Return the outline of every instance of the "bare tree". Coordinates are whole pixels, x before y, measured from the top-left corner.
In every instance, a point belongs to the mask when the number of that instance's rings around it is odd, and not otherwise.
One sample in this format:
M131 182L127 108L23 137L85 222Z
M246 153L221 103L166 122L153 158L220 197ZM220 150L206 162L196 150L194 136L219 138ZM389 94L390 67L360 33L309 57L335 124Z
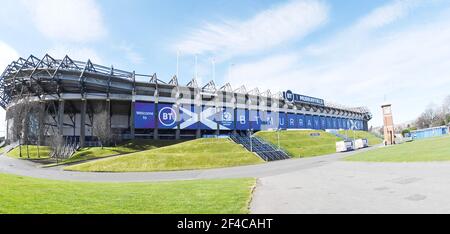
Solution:
M58 164L58 160L63 152L64 148L64 138L61 134L57 133L50 137L50 147L52 151L52 157L56 158L55 159Z
M450 123L450 95L448 95L444 100L442 107L442 116L444 124L447 125Z
M29 159L28 143L29 145L29 137L28 139L29 134L30 120L29 122L30 114L31 104L29 97L23 97L23 98L15 100L16 104L12 107L11 111L13 116L12 136L14 141L19 141L19 157L22 157L22 144L26 144L27 148L27 156Z
M432 104L430 104L426 109L419 117L416 121L416 123L417 127L422 128L427 128L440 125L441 124L440 121L439 112L436 107Z
M98 138L101 144L102 149L104 145L109 145L111 142L113 138L113 133L109 123L109 115L107 111L103 111L94 116L93 127L93 131L94 135Z
M30 124L28 137L32 139L36 142L37 146L37 150L38 158L40 158L40 146L42 145L44 138L44 123L46 114L45 113L45 105L41 102L34 102L30 103L30 115L29 122Z

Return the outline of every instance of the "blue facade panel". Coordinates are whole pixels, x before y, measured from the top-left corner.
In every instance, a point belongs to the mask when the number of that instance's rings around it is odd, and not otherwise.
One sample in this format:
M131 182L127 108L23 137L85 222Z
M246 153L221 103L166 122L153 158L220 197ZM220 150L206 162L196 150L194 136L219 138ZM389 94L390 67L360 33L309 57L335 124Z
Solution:
M337 119L334 117L332 117L332 129L337 129L338 128Z
M325 128L326 130L326 118L324 117L320 117L320 129L324 130Z
M259 113L259 111L255 110L250 110L249 113L249 120L251 129L253 129L253 131L257 131L261 130L261 121Z
M317 130L321 129L320 128L320 117L318 116L313 116L313 128Z
M233 130L234 128L234 108L224 107L222 109L221 107L217 113L216 112L215 121L219 124L219 128L222 130Z
M306 128L308 129L312 129L314 128L313 119L311 115L306 115L305 119L306 121Z
M180 111L180 129L186 129L190 130L197 129L198 127L198 114L197 112L201 110L196 110L196 106L192 104L182 104L179 109Z
M288 113L287 126L288 129L297 129L298 127L297 119L297 115L292 113Z
M246 130L250 129L249 118L249 111L244 109L237 109L236 112L236 130Z
M216 113L217 111L215 107L211 106L202 106L202 110L201 108L202 113L200 116L201 119L200 120L198 124L200 129L205 130L216 130L217 128L217 123L215 122L216 118Z
M326 117L326 129L332 129L332 118L330 117Z
M278 124L279 120L278 118L278 114L279 113L275 112L268 111L267 110L265 120L266 118L266 124L268 129L278 129Z
M278 116L279 116L279 129L287 129L288 124L287 121L286 117L286 113L282 112L280 112Z
M176 110L172 104L170 104L158 103L158 128L163 129L173 129L177 127L177 114Z
M301 114L297 115L297 124L298 128L303 129L307 128L306 127L306 123L305 116L306 115Z
M154 128L155 126L155 107L154 103L136 102L134 103L135 107L134 120L136 130L137 129L147 129Z

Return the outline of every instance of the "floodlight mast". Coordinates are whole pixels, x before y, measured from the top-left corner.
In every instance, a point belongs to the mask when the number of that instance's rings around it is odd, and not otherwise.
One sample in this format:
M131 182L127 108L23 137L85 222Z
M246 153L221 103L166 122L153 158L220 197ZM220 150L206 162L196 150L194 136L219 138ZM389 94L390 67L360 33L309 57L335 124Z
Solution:
M179 75L179 58L180 54L179 50L177 50L176 61L176 76L178 79Z

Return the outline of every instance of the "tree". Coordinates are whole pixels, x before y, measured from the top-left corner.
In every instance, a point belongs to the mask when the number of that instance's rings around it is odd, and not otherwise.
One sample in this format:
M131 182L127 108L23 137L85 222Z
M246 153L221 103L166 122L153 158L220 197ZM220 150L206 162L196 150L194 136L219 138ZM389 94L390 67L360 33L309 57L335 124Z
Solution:
M430 104L426 109L419 117L416 121L416 123L417 127L422 128L428 128L441 125L441 120L439 112L436 107L432 104Z
M26 144L28 149L29 140L30 116L30 112L32 103L30 102L30 98L27 96L20 99L15 99L14 102L16 103L11 109L12 114L13 118L12 125L13 123L12 129L12 133L13 141L18 141L19 145L19 157L22 157L22 144ZM29 152L27 149L27 156L29 159Z
M409 129L404 129L401 134L403 135L401 136L405 136L404 137L412 131Z
M64 136L59 133L55 133L57 134L51 135L50 140L50 147L52 150L52 157L56 158L55 159L58 164L58 160L63 151L64 147Z
M445 125L448 125L450 122L450 95L448 95L444 100L442 107L443 121Z
M39 146L42 142L43 128L43 124L45 116L45 112L39 102L32 101L29 96L23 96L25 97L14 99L15 106L14 104L8 111L12 116L12 120L11 133L13 141L18 141L19 145L19 156L22 157L22 145L25 144L27 148L27 157L30 158L29 151L29 146L32 141L38 139L38 158L39 156Z
M107 111L103 111L94 116L93 127L93 131L94 135L98 138L101 144L102 149L104 145L109 145L111 142L113 138L112 130L110 126L109 119L109 115Z
M44 137L44 126L46 114L45 111L45 106L43 102L34 102L30 103L30 113L29 124L30 122L28 138L32 137L31 138L37 145L37 150L38 158L40 158L40 147L43 143Z

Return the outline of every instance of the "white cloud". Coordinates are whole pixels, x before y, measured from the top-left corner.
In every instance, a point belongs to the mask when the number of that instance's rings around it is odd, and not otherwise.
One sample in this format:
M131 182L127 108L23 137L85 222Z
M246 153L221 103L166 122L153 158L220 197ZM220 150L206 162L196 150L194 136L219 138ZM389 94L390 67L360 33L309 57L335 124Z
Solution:
M1 41L0 42L0 73L3 73L4 69L13 61L17 60L19 57L19 55L14 48L13 48L7 44ZM0 136L4 136L6 132L5 113L5 112L1 107L0 110Z
M71 59L81 61L86 61L89 59L94 63L99 64L103 64L103 60L95 50L87 47L70 46L66 45L58 45L48 50L48 54L53 57L56 58L62 59L65 55L68 55Z
M10 46L7 44L1 41L0 42L0 73L2 73L7 66L8 65L13 61L17 60L19 57L19 56L15 49Z
M328 40L322 43L317 43L307 47L304 52L317 56L326 56L326 58L330 60L343 58L335 56L333 55L344 56L346 55L338 52L346 49L350 55L354 52L357 52L360 48L370 46L368 43L370 38L378 36L372 34L378 30L395 23L405 18L424 1L420 0L396 0L375 9L365 16L355 21L355 23L339 32L334 35L332 40Z
M126 59L130 61L131 63L136 64L142 64L144 59L143 58L135 49L133 45L129 44L124 42L125 43L121 43L117 48L124 53Z
M305 0L287 2L287 4L279 5L259 13L249 20L243 21L230 20L217 23L208 23L199 29L195 30L173 47L175 49L187 54L200 54L209 53L217 55L221 57L227 57L244 54L257 51L265 50L291 40L302 38L326 22L328 15L328 6L320 1Z
M355 27L356 30L366 30L375 29L387 25L396 21L408 15L411 9L415 8L422 1L418 0L397 0L376 9L366 16L359 21Z
M102 38L106 33L105 27L100 9L97 3L93 0L22 0L31 14L34 23L39 31L48 38L55 40L61 40L71 42L85 42L94 41Z
M289 89L302 93L323 98L352 106L367 105L375 115L371 125L382 125L380 105L384 100L384 95L394 105L395 121L402 122L415 119L431 101L439 103L449 93L450 77L448 70L450 62L450 18L447 13L443 16L427 19L426 23L416 23L412 25L406 25L393 31L381 30L370 32L370 36L354 37L354 34L347 34L331 35L329 40L318 43L307 49L314 48L321 53L313 53L309 50L301 51L302 57L282 54L273 55L258 61L253 61L236 66L229 81L233 84L245 83L251 87L269 88L273 91ZM380 13L371 13L344 31L355 31L361 25L359 22L372 22L365 24L373 26L377 29L382 25L388 25L385 17L379 17ZM389 21L401 19L398 15L391 12ZM372 12L380 12L384 9L390 9L388 4ZM379 15L371 20L366 20L375 15Z

